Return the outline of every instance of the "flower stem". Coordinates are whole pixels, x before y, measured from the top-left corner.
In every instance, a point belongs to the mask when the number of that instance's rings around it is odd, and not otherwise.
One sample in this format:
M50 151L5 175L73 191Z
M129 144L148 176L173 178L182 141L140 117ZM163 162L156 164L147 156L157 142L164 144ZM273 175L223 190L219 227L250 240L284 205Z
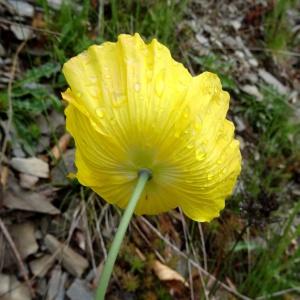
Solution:
M96 295L96 300L103 300L105 296L114 265L122 243L124 236L126 232L136 206L141 195L147 182L151 176L151 172L145 169L143 169L139 174L137 184L134 190L123 215L118 228L112 244L108 254L108 256L103 269L97 290Z

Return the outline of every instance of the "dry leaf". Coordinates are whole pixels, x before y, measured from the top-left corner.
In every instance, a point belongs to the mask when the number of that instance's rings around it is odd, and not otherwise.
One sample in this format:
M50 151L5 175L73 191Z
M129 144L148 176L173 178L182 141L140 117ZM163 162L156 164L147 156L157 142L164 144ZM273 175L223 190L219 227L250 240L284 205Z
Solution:
M187 287L188 287L188 283L186 281L183 277L183 276L169 267L161 263L160 261L156 260L155 260L152 267L154 271L158 278L162 281L178 281L182 283Z
M16 224L9 226L9 231L21 256L23 259L37 252L38 248L39 248L35 238L35 228L33 223L29 222L25 223L19 224Z
M61 213L57 208L47 201L46 197L39 193L29 191L27 192L17 190L13 191L9 190L4 192L3 201L4 206L8 208L13 209L28 211L32 211L42 213L50 214L53 215Z
M16 158L12 158L11 163L12 167L16 170L20 172L39 177L40 178L48 178L49 176L49 165L45 162L42 160L35 157L27 158L20 158L14 157Z
M27 286L23 283L19 282L15 276L13 275L9 275L1 274L0 272L0 299L3 300L31 300L30 292Z
M48 272L50 268L51 268L55 261L55 256L53 255L44 255L34 260L29 263L32 273L37 277L44 277Z
M20 173L20 186L23 188L32 189L37 182L39 177L23 173Z
M2 166L0 174L0 182L3 188L5 189L5 188L7 184L8 174L9 176L9 170L7 166Z
M53 236L49 234L47 234L45 238L45 242L46 246L52 254L57 254L56 259L60 261L62 261L62 263L66 270L74 276L79 277L80 277L87 268L89 265L88 261L82 256L77 253L72 249L68 246L60 242Z

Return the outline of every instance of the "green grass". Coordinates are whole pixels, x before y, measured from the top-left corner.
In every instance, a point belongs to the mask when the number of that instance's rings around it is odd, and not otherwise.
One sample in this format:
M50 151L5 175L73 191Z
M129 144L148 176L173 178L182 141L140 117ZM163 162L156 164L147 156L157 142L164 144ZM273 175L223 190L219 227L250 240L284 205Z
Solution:
M134 34L136 32L140 33L146 40L150 40L155 37L172 49L177 49L176 26L183 17L184 9L187 4L187 0L179 1L172 0L170 1L141 1L111 0L108 5L104 6L103 1L99 1L98 6L92 7L90 1L87 0L75 2L64 1L60 11L54 11L49 8L46 1L42 0L41 3L46 13L46 21L50 29L58 33L49 40L53 47L55 57L60 63L64 63L70 56L77 54L84 50L90 45L96 43L100 43L106 40L114 41L120 33Z
M62 110L62 104L60 100L54 92L54 89L57 84L56 79L61 67L56 63L49 62L38 67L34 67L26 72L21 79L15 81L12 87L12 92L13 120L15 131L12 142L18 142L29 155L34 155L37 144L40 137L40 130L36 122L37 117L51 108L61 112ZM0 92L0 114L5 115L8 107L8 98L7 91L5 90ZM54 83L49 86L49 80L50 80Z
M221 218L203 225L208 256L208 270L224 281L228 278L233 282L239 291L251 297L266 296L278 291L299 286L300 249L291 250L294 241L299 238L300 230L295 221L300 209L297 198L292 198L289 188L293 175L292 171L294 163L299 159L300 139L300 126L293 121L293 108L288 104L287 99L267 86L259 87L263 100L259 101L241 92L232 72L236 67L234 60L227 60L217 53L213 53L200 57L191 52L183 56L179 51L181 39L177 36L176 27L183 19L188 1L119 1L113 0L103 6L101 1L65 1L60 10L55 11L48 7L46 0L40 0L40 4L45 10L47 29L58 33L46 35L47 48L51 50L49 56L37 63L18 80L14 82L12 92L13 109L14 113L13 120L16 131L14 139L19 142L28 155L35 155L35 149L41 134L35 120L41 114L47 115L52 108L62 113L63 108L59 93L67 86L60 72L61 65L69 58L86 49L89 45L107 40L116 40L119 33L133 33L138 32L147 40L156 37L170 48L175 56L181 57L182 62L187 58L197 73L206 70L214 72L220 76L224 88L230 91L234 99L231 114L239 116L246 122L247 130L240 134L246 142L243 171L240 180L240 187L232 198ZM134 252L137 239L136 233L129 237L121 253L116 272L120 282L120 287L127 292L150 293L155 289L158 299L168 299L169 293L158 280L154 279L151 269L148 264L153 254L146 253L146 261L142 261ZM105 210L101 201L90 198L91 192L85 189L80 196L87 204L87 212L92 236L97 236L97 212ZM198 259L203 264L203 259L198 229L195 222L187 221L189 247L199 254ZM66 210L72 198L78 200L81 188L75 183L62 190L62 210ZM279 0L279 11L270 17L280 25L268 27L267 32L271 36L282 27L285 21L283 16L288 6ZM7 92L3 90L0 94L0 114L5 117L8 104ZM159 252L164 252L165 244L159 239L153 239L152 243ZM114 208L109 208L107 215L119 215ZM211 290L211 296L218 290L215 285ZM181 224L176 222L178 231L182 230ZM100 252L94 255L99 261ZM109 238L104 239L109 245ZM181 249L186 250L184 244Z
M266 16L264 22L265 40L267 45L270 49L274 51L274 55L280 57L280 51L285 50L292 46L294 41L292 29L288 19L287 13L288 9L295 9L297 4L297 0L279 0L274 2L274 6L271 10Z
M266 236L266 241L267 245L265 249L261 249L256 251L254 260L255 262L253 267L241 285L240 290L251 297L254 297L258 295L267 296L278 291L293 288L297 288L300 290L299 282L300 282L299 270L300 266L300 249L291 249L293 242L300 236L300 225L294 225L295 219L300 210L300 205L299 203L289 212L288 219L278 224L277 232L273 232L271 238Z

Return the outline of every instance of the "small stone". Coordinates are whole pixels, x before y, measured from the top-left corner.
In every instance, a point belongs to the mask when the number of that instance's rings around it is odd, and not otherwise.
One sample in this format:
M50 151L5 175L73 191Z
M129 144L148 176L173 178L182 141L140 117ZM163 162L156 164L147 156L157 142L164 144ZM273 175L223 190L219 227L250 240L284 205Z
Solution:
M236 126L236 130L239 132L241 132L245 130L246 128L246 126L243 120L239 117L235 116L234 119Z
M51 276L48 285L48 290L46 300L64 300L65 298L65 288L64 286L66 282L67 278L67 274L61 271L61 270L60 266L56 266L52 272L51 271Z
M241 90L248 94L253 96L256 97L257 100L260 101L263 99L263 95L259 92L258 88L254 85L245 85L241 87Z
M72 300L93 300L94 298L94 296L92 292L87 286L87 285L85 281L79 279L75 279L75 280L72 284L67 291L67 296Z
M17 24L11 24L10 27L11 31L13 32L17 39L23 41L23 40L27 40L31 38L33 38L33 32L30 28Z
M240 20L236 19L237 20L232 20L231 19L230 24L235 30L239 30L241 28L241 24L242 25Z
M245 80L247 80L254 84L256 84L258 81L258 77L256 73L245 73L247 74L242 74L242 78Z
M256 67L258 66L258 61L254 58L250 58L248 61L248 62L251 66Z
M238 58L245 59L245 54L241 51L237 50L236 49L235 54Z
M237 44L235 39L230 36L227 35L222 41L225 45L226 46L231 49L235 49L237 48Z
M241 137L243 136L236 135L236 139L240 142L240 148L242 151L245 147L245 143L243 138Z
M208 46L209 44L209 40L203 35L199 33L197 34L196 35L196 40L203 46Z
M34 7L30 4L27 2L22 1L18 0L8 0L8 2L15 12L16 14L17 15L25 17L33 17L34 15Z
M283 94L287 94L289 90L286 86L285 86L276 78L271 74L265 70L263 69L259 69L258 72L259 76L268 84L275 88L279 93Z
M47 0L48 5L55 10L59 10L62 4L62 0Z

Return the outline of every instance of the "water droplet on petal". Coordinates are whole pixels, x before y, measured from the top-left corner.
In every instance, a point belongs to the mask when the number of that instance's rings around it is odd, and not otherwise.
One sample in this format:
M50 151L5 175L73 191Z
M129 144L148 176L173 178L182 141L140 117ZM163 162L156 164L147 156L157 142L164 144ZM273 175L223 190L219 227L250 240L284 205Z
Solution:
M181 79L177 85L178 92L179 91L181 92L185 90L187 86L185 81L182 81Z
M99 126L93 121L91 121L91 123L94 129L98 132L102 134L103 133Z
M192 180L185 180L185 182L189 184L194 183L194 181Z
M96 114L99 118L103 118L104 117L104 113L102 107L101 109L100 107L96 109Z
M150 81L151 80L153 76L153 72L151 69L147 71L147 77Z
M79 99L82 95L80 92L77 92L76 95Z
M208 174L207 177L207 178L209 181L212 180L213 176L212 174Z
M139 83L135 83L134 88L136 92L140 91L140 89L141 87Z
M127 98L125 94L123 93L122 93L118 92L120 93L115 93L114 95L113 106L115 107L119 107L125 103L127 102Z
M201 123L200 122L196 122L194 125L195 130L198 132L200 132L201 128Z
M96 89L91 89L90 92L91 96L95 98L97 98L99 94L98 95L98 90Z
M159 97L160 96L161 96L163 92L164 88L164 84L163 80L158 80L156 84L156 91Z
M191 145L190 143L188 146L187 144L187 149L192 149L193 147L192 143Z
M92 76L91 75L90 80L92 83L96 83L97 81L97 77L96 76Z
M206 156L206 153L205 152L200 150L196 150L196 158L198 161L202 161Z
M178 130L176 130L174 136L175 138L179 138L181 134L182 133Z

